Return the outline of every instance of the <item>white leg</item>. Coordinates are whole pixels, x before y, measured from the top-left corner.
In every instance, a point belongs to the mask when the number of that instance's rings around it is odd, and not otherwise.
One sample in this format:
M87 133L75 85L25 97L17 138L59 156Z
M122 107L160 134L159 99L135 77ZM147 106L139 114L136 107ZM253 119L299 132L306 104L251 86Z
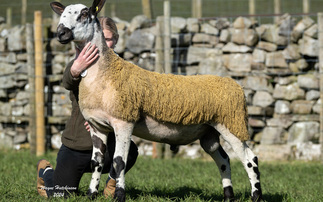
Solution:
M116 146L114 155L113 160L113 170L114 174L112 175L116 176L116 183L117 181L116 188L114 198L118 201L125 201L125 171L128 154L131 140L131 136L134 124L120 121L115 125L114 124L114 128L116 139Z
M260 182L260 175L258 167L258 160L257 158L247 145L246 143L241 141L235 136L224 126L220 124L217 124L215 128L221 133L225 141L229 143L234 151L237 155L244 166L245 169L249 177L252 190L251 192L253 201L261 201L262 199L262 192Z
M92 126L91 125L90 129L93 146L92 156L91 160L92 176L88 192L88 196L93 199L94 198L95 198L98 192L98 189L101 175L104 164L104 160L105 156L107 141L107 135L101 133Z
M230 161L229 157L223 149L219 143L219 135L218 131L215 131L215 133L206 134L200 139L200 143L202 147L213 159L217 165L218 168L222 179L222 183L224 191L224 201L230 201L234 200L234 195L232 186L231 175Z

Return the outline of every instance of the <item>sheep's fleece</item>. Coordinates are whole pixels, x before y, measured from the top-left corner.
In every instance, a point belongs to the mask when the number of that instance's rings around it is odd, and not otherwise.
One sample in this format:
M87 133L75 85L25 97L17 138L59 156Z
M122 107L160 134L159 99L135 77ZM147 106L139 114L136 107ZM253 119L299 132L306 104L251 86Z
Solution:
M111 83L114 89L112 94L108 94L115 99L102 99L105 93L97 93L99 97L93 98L92 105L103 107L107 105L112 106L113 111L108 112L114 116L127 121L135 122L140 119L140 114L145 114L152 117L161 122L169 122L177 124L189 125L205 123L220 123L224 125L235 135L242 141L249 140L249 134L247 130L247 110L245 97L243 88L232 79L213 75L207 75L185 76L169 74L162 74L145 70L131 63L124 60L108 49L104 56L104 60L99 65L104 74L95 79L100 85L96 90L107 90L105 86L109 86L107 82ZM88 105L90 99L85 99ZM86 90L81 93L88 93ZM108 109L101 109L105 111Z

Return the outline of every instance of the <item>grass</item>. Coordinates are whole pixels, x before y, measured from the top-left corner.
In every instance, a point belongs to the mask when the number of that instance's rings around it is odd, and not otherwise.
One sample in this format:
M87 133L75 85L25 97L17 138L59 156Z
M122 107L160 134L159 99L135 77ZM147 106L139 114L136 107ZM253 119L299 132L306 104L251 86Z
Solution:
M199 160L179 159L162 160L158 159L152 159L148 157L139 157L135 165L126 176L126 194L127 201L218 201L222 201L223 194L220 177L217 169L214 163ZM266 201L288 201L313 202L322 201L323 197L322 187L323 183L323 165L318 162L260 162L260 166L262 185L264 197ZM44 201L36 192L36 163L41 158L45 158L51 161L55 166L56 152L49 153L42 157L37 157L30 155L29 151L14 151L10 150L6 151L0 150L0 201ZM250 201L250 188L247 176L240 162L232 161L232 178L234 185L234 191L238 201ZM63 201L89 201L85 195L91 178L90 174L85 174L80 183L80 195L71 197ZM102 193L107 174L102 177L99 190ZM105 201L104 197L100 196L96 200ZM49 201L62 201L62 199L52 199Z

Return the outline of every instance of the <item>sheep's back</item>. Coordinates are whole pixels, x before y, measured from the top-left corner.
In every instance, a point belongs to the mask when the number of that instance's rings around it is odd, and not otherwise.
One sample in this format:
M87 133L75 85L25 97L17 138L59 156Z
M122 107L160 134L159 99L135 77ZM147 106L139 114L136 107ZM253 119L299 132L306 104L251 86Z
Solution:
M247 112L244 92L241 86L232 79L213 75L208 75L186 76L167 74L161 74L145 70L125 61L119 69L114 77L115 81L114 83L118 93L116 104L116 112L120 118L130 121L138 121L142 115L148 115L159 121L187 125L206 123L220 123L225 125L231 132L235 134L241 139L245 140L249 138L246 125L247 125Z

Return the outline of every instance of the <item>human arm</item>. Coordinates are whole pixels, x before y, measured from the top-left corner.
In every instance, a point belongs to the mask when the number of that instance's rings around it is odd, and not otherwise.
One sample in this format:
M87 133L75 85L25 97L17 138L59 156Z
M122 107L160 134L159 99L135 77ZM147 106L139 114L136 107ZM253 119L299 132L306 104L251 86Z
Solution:
M88 43L80 52L77 48L76 51L76 55L75 59L68 64L64 72L62 82L64 87L68 90L77 90L80 80L80 74L85 70L91 66L91 65L99 56L97 47Z

